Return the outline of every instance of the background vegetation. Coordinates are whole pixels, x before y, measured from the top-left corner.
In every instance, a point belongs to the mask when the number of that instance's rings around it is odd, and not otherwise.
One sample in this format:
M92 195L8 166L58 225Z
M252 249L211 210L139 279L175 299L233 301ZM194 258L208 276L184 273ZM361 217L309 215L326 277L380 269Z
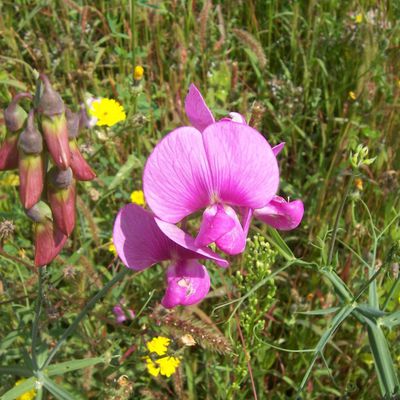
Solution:
M78 399L92 398L119 399L229 399L265 399L294 398L313 357L313 349L332 322L332 307L337 307L341 301L320 269L330 266L351 291L367 302L368 263L376 266L374 281L382 309L389 312L399 310L399 189L400 3L359 0L295 1L252 0L89 1L3 0L0 4L0 107L5 108L15 92L35 88L35 70L47 73L67 104L77 108L87 94L118 99L127 111L127 121L108 129L98 127L81 133L80 144L98 177L95 181L79 184L77 228L62 253L47 269L44 276L45 312L39 323L44 353L51 348L89 298L123 267L109 250L113 222L119 208L130 201L130 193L141 188L141 174L146 157L160 138L178 125L187 124L183 103L189 84L193 81L205 95L208 104L219 118L234 110L242 113L274 145L282 141L287 143L280 157L282 195L305 201L305 217L299 229L281 235L299 262L279 273L288 260L276 234L259 224L250 235L253 239L239 264L224 272L210 266L213 292L198 306L165 314L158 305L163 293L163 266L154 267L140 274L129 273L90 313L57 355L57 362L101 356L103 363L57 376L54 381ZM0 365L21 364L29 348L38 280L37 272L31 267L33 256L31 225L18 201L18 188L12 185L13 172L0 173L0 220L11 220L16 227L12 237L1 239L0 268ZM352 315L341 324L316 361L301 396L308 399L376 399L381 394L365 327ZM182 358L181 367L171 378L152 378L145 369L145 341L157 334L169 335ZM116 323L111 308L122 299L136 312L136 318L122 326ZM354 170L349 159L359 144L367 146L375 162ZM396 368L400 367L399 329L383 327ZM17 378L4 372L0 377L0 395L13 387ZM138 86L133 83L134 65L143 65L146 74ZM186 348L180 338L190 332L199 344ZM337 245L329 255L332 232L337 233ZM311 310L326 310L313 316ZM375 232L382 233L377 244Z

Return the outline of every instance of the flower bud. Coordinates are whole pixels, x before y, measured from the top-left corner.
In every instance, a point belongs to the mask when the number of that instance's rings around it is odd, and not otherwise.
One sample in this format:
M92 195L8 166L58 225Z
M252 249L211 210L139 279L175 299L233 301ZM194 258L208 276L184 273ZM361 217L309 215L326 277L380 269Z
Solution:
M71 168L65 170L61 170L55 166L48 172L48 198L55 223L63 233L69 236L73 231L75 224L75 199L76 187Z
M94 179L96 175L85 160L80 152L76 139L78 135L80 127L80 118L81 116L77 113L73 113L67 108L66 112L68 131L70 154L70 166L73 172L76 179L82 181L88 181Z
M40 199L43 188L43 181L44 165L42 156L43 144L42 138L39 132L34 125L34 114L32 110L29 114L25 130L22 132L18 141L19 155L19 169L20 185L19 190L21 202L26 209L33 207Z
M43 81L44 87L43 93L39 101L38 110L42 115L42 128L45 140L49 151L56 165L62 169L66 169L69 167L70 157L70 152L68 144L68 134L67 123L65 115L65 106L60 96L52 87L47 77L42 73L39 78Z
M6 170L18 168L18 149L17 145L18 141L18 132L23 126L27 118L27 114L23 108L17 103L23 98L33 98L29 93L20 93L13 97L11 104L4 110L4 118L6 126L9 132L6 137L5 140L0 148L0 170Z
M50 263L60 252L64 245L67 239L67 237L53 222L51 218L51 211L48 205L41 201L25 212L34 222L35 262L35 266L43 266Z

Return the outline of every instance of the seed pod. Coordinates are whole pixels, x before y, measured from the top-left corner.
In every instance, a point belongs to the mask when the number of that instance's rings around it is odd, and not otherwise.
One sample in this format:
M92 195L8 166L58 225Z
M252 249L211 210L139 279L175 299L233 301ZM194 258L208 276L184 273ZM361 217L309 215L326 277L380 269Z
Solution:
M44 87L43 93L39 101L38 110L42 117L42 129L48 149L56 165L62 169L66 169L69 167L70 157L70 152L68 144L68 134L67 123L65 115L65 107L60 95L53 89L47 77L42 73L39 78L43 81Z
M48 264L59 254L67 239L67 236L53 223L50 209L48 205L42 201L36 204L26 212L27 214L34 222L35 262L35 266L43 266Z
M18 133L22 128L27 118L27 114L23 108L17 103L23 98L33 99L30 93L20 93L13 97L11 104L4 110L4 117L6 126L9 131L0 149L0 170L6 170L18 168Z
M48 172L48 198L55 223L63 233L69 236L73 231L75 224L75 202L76 186L71 167L65 170L61 170L55 166Z
M34 113L32 109L29 114L26 127L20 136L18 142L19 156L19 160L18 164L19 168L20 185L19 190L21 202L26 209L33 207L40 199L43 188L43 183L44 165L42 156L43 144L42 137L34 124Z

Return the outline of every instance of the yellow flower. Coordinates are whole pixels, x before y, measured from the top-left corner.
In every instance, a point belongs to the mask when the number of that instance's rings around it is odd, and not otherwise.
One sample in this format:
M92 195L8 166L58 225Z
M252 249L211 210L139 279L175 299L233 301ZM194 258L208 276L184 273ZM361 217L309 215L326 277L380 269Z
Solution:
M36 391L33 389L32 389L28 391L16 398L16 400L33 400L36 396ZM15 384L15 386L17 386L27 380L25 379L19 379Z
M355 92L351 91L348 93L350 99L354 101L355 99L356 101L356 96Z
M140 65L136 65L134 69L134 79L138 81L142 79L144 74L144 68Z
M121 121L123 121L126 119L126 115L123 106L119 103L113 99L103 98L93 102L89 110L89 114L97 119L96 125L103 126L105 125L110 127Z
M108 247L108 251L111 252L115 257L117 254L116 248L115 246L111 238L111 242Z
M156 362L160 367L160 371L161 375L163 375L167 377L170 377L176 370L180 363L180 361L178 358L170 356L166 356L156 360Z
M355 23L357 24L361 24L363 21L363 16L360 12L360 14L357 14L355 17Z
M2 183L6 186L19 186L20 183L19 176L15 174L11 174L6 176L2 179Z
M140 206L144 206L145 204L144 194L142 190L136 190L132 192L130 196L131 198L132 203L136 204Z
M355 185L358 190L361 191L363 190L363 183L362 179L358 178L356 178L354 182L355 182Z
M159 336L154 338L146 344L147 348L148 348L149 352L153 352L160 356L162 356L166 354L168 347L170 343L170 339L162 336Z
M180 364L180 360L178 358L170 356L166 356L154 361L150 357L146 357L146 366L149 373L153 376L157 376L160 374L164 376L169 377L175 372L177 368Z

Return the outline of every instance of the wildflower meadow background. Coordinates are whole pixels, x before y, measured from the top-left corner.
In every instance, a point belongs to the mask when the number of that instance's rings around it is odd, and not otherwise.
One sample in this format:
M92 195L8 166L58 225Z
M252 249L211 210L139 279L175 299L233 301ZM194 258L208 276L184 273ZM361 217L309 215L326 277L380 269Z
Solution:
M0 160L0 400L66 399L399 399L400 340L400 192L399 187L400 131L400 3L367 1L179 0L162 1L4 0L0 2ZM183 173L196 171L198 153L207 152L211 178L207 182L214 195L202 202L202 192ZM219 176L230 178L225 190L220 188ZM236 186L251 193L248 198L235 190ZM229 236L215 235L223 225Z

